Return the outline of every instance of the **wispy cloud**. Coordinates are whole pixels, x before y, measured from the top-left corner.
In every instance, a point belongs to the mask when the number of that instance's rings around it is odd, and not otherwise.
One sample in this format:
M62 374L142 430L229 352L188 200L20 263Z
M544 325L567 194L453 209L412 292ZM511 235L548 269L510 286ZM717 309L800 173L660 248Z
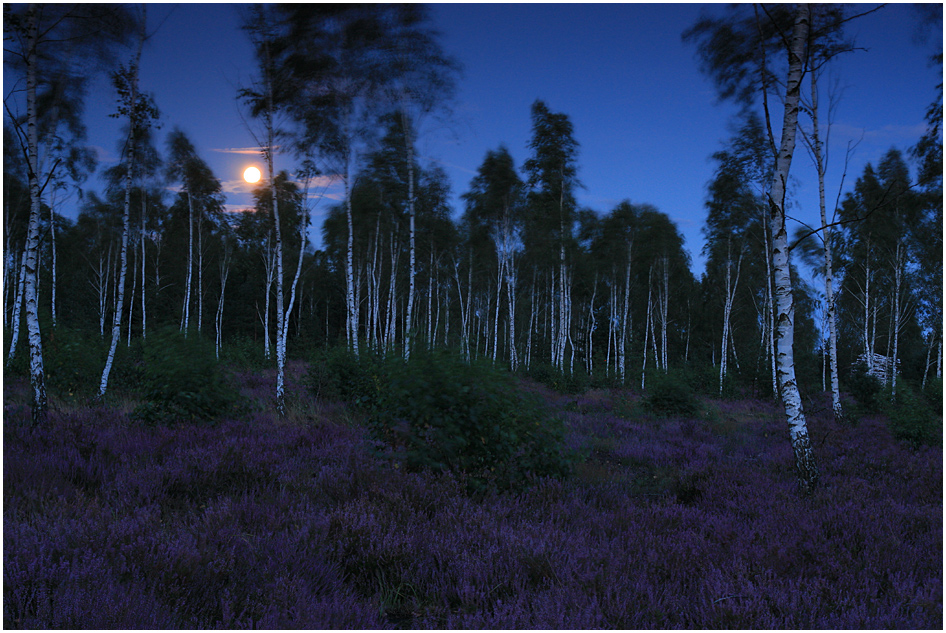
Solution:
M215 148L210 151L230 154L251 155L258 156L261 152L261 148L257 147L248 147L244 148Z
M334 192L329 192L340 180L340 176L336 175L319 175L310 179L309 184L309 194L312 195L322 191L324 196L331 199L341 199L341 195ZM242 179L232 179L221 182L222 192L229 194L251 194L258 185L248 183ZM294 184L302 190L304 183L295 179Z

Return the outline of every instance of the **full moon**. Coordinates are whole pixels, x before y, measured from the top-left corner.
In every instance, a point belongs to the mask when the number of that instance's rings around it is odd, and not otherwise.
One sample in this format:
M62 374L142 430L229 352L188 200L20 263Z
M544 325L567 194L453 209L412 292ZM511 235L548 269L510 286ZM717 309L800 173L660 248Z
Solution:
M255 167L248 167L244 172L243 176L246 182L251 183L255 183L259 181L261 177L261 173L259 169Z

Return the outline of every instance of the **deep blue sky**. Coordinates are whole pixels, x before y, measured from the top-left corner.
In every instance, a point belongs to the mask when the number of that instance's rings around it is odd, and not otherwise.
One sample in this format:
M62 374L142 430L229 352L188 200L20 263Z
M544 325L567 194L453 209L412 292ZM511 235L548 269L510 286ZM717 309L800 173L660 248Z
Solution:
M699 73L693 45L681 42L681 35L704 11L717 14L725 10L723 5L611 4L436 4L431 12L444 49L463 64L455 120L449 131L430 129L419 142L421 159L440 162L451 178L457 215L462 210L458 197L465 191L487 151L506 144L519 167L528 156L531 104L537 98L570 117L580 146L579 177L586 187L578 195L579 203L605 214L623 199L654 205L678 223L698 276L701 272L705 190L714 168L709 156L732 134L728 126L736 107L717 103L712 85ZM238 151L253 146L234 95L253 75L252 51L241 30L237 4L150 4L149 27L161 26L143 52L141 89L152 92L162 113L161 147L164 135L176 125L186 132L225 187L229 208L245 208L253 203L241 178L243 167L260 159ZM844 87L833 130L828 185L830 205L837 194L846 142L862 138L850 165L845 190L849 189L867 161L877 162L891 146L906 151L925 130L924 115L942 78L941 68L931 68L926 60L941 44L940 26L927 43L916 43L917 15L909 5L890 5L849 25L858 45L869 50L846 55L832 71ZM99 79L86 102L90 144L98 147L103 166L117 159L118 123L106 115L115 109L110 85ZM799 148L792 170L798 182L795 214L812 223L818 218L816 181L809 157ZM86 187L101 189L94 180Z

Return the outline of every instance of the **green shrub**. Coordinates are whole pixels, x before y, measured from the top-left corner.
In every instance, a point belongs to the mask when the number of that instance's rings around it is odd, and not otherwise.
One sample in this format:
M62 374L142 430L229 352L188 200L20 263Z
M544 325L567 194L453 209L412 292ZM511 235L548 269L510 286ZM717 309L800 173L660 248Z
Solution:
M567 395L581 394L588 390L590 383L590 377L581 369L576 372L567 372L547 363L538 363L532 365L526 374L532 379L560 394Z
M935 411L943 411L942 386L942 379L933 377L928 379L922 393L926 399Z
M881 407L880 395L883 387L880 381L874 376L868 373L866 365L862 363L857 363L852 368L849 378L846 382L847 390L855 400L860 411L867 413L875 413L880 411Z
M377 394L379 386L384 379L385 366L381 358L370 350L362 350L358 357L344 345L332 348L320 350L313 355L306 378L306 384L316 397L329 400L342 400L356 404L365 404Z
M143 361L141 387L146 402L135 409L134 415L145 422L160 423L179 421L212 422L225 415L238 412L239 394L228 382L220 364L217 360L211 343L194 335L186 338L176 330L167 329L149 334L143 345Z
M451 471L465 478L473 490L490 488L507 489L533 476L564 476L569 471L570 461L563 449L564 423L560 418L551 416L536 398L519 390L510 375L485 363L467 364L457 356L444 352L415 351L408 363L398 359L389 360L369 404L369 423L377 438L392 448L408 470Z
M642 402L644 407L649 411L657 415L666 416L697 416L700 412L700 403L694 395L694 390L687 381L685 375L679 372L658 373L649 377L645 384L646 392Z
M896 397L891 397L889 389L884 390L886 404L885 411L888 417L890 430L897 439L908 442L915 446L925 445L936 446L942 446L942 416L941 409L936 409L926 400L915 392L913 388L907 382L898 382Z
M274 366L274 361L268 360L265 355L262 343L254 341L247 337L236 337L224 343L221 347L220 359L241 369L256 370ZM274 348L271 354L275 354Z
M60 326L45 333L43 341L43 364L47 387L53 393L64 398L87 398L97 394L108 353L110 341L108 334L104 340L98 334ZM124 339L118 344L109 377L109 389L136 387L141 377L141 346L139 341L133 340L130 349ZM28 376L29 364L29 351L24 339L18 348L16 362L23 362Z

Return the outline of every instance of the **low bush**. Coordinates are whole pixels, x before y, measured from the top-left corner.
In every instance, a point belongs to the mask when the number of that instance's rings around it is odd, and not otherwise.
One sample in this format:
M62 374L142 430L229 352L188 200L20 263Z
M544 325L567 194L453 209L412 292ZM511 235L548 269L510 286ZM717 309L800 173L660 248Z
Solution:
M273 365L274 363L266 358L262 344L247 337L237 337L224 343L221 348L221 360L231 364L241 369L262 369Z
M862 363L857 363L852 368L845 387L854 399L859 410L864 413L875 413L880 411L881 405L880 395L883 387L880 381L874 376L868 373L866 365Z
M563 447L564 423L560 418L552 416L538 400L518 389L510 375L485 363L468 364L457 356L444 352L426 352L416 351L408 363L398 359L389 360L369 403L369 424L375 435L392 449L408 470L449 471L467 479L470 488L477 490L490 488L507 489L533 476L562 476L568 473L570 460Z
M667 416L697 416L700 412L700 403L694 395L694 391L681 372L669 372L667 373L657 373L649 377L646 385L646 392L642 402L645 408L656 415Z
M537 363L524 373L531 379L563 395L583 394L590 386L590 377L581 369L576 372L567 372L547 363Z
M87 398L97 394L109 347L109 337L103 339L96 334L61 326L45 331L43 339L43 363L47 389L54 395L66 398ZM118 345L110 374L109 385L111 389L134 387L140 379L141 361L141 347L136 339L129 348L123 340ZM29 376L29 349L22 330L14 361L5 366L6 376Z
M149 423L184 421L210 422L238 411L238 393L228 382L221 365L216 359L213 347L209 342L196 336L186 338L176 330L168 329L149 334L143 345L143 359L141 389L146 402L136 408L134 416Z
M312 355L308 372L305 379L306 385L315 396L327 400L342 400L357 404L365 404L376 395L386 370L382 358L370 350L363 350L357 356L345 346L320 350Z
M923 389L923 394L932 407L937 411L943 411L942 384L942 379L938 378L930 378L927 381Z
M942 416L941 409L934 409L930 402L917 392L906 382L898 382L896 396L892 396L889 388L884 390L885 411L889 419L889 428L896 438L916 446L926 445L933 446L942 446Z

